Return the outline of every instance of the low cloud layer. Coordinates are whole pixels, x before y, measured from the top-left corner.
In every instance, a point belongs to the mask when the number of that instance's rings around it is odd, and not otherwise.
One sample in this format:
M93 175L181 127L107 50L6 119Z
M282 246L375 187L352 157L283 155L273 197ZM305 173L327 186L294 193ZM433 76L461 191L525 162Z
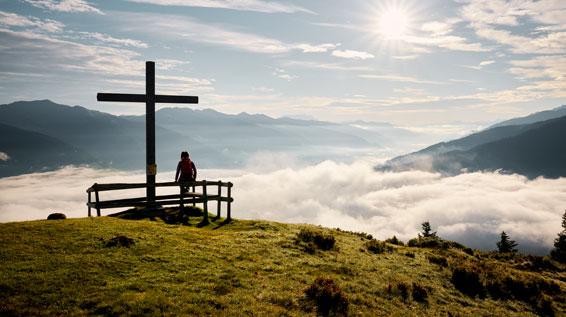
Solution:
M529 180L519 175L502 175L494 173L474 173L445 177L432 173L417 171L394 173L373 172L371 163L361 162L347 165L328 161L316 165L274 170L206 170L199 172L202 178L230 180L235 184L233 216L245 219L264 219L296 223L309 223L371 233L381 239L396 235L405 241L416 236L421 223L428 220L440 236L458 241L475 248L494 249L498 234L503 230L520 243L522 250L535 253L547 253L560 229L560 220L566 206L566 178ZM0 222L36 219L45 219L50 212L63 212L71 217L86 217L86 188L94 183L123 182L141 182L145 177L140 173L122 172L69 167L59 171L0 179ZM159 180L168 181L174 177L170 172L159 175ZM122 192L120 196L142 195L143 191ZM115 198L118 194L102 193L102 199Z

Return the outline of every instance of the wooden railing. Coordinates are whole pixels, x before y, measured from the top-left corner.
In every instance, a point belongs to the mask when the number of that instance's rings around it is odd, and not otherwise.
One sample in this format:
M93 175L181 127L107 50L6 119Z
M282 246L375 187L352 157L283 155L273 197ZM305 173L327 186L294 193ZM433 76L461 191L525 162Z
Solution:
M183 182L170 182L156 183L156 187L179 187L179 194L162 195L154 197L156 205L164 206L171 205L178 205L182 213L185 204L190 204L194 205L203 203L203 221L208 223L208 201L217 201L217 217L220 218L221 208L221 202L227 202L227 220L231 220L231 204L234 200L231 196L231 190L233 186L232 182L211 181L201 180L203 181ZM142 197L101 201L99 192L108 191L147 188L146 183L125 183L99 184L95 183L91 187L87 189L88 199L88 216L92 217L91 210L93 207L97 212L97 216L101 216L101 209L111 208L134 207L143 207L147 206L147 197ZM210 186L214 186L217 192L213 194L208 190ZM226 192L226 196L222 196L222 188L227 188ZM183 192L183 188L192 189L187 192ZM199 192L195 191L198 187L202 190ZM94 202L92 195L94 192Z

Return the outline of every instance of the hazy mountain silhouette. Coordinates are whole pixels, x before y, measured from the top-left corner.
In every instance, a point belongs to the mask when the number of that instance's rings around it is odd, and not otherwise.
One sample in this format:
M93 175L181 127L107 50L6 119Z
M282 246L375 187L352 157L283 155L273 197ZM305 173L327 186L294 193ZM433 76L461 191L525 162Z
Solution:
M9 157L5 160L0 160L0 177L4 177L33 172L53 170L66 165L96 164L96 159L82 151L60 140L40 133L24 130L4 124L0 124L0 148L3 153L8 153Z
M275 119L261 114L252 114L243 113L236 115L224 114L210 109L200 110L194 110L187 108L165 108L156 112L156 124L168 129L184 135L189 135L200 141L205 141L209 144L225 148L236 147L246 150L255 150L259 148L272 149L282 149L299 146L328 145L369 146L370 142L363 138L337 129L341 125L325 122L284 118ZM144 121L144 116L127 116L131 120L140 122ZM245 144L241 140L246 140Z
M448 174L456 174L465 171L476 171L485 170L489 171L500 170L511 173L518 173L533 178L539 176L543 176L552 178L566 176L566 144L563 139L566 134L566 116L560 118L521 125L513 125L497 127L479 132L463 138L448 142L439 143L417 152L395 158L378 167L379 170L396 170L421 169L437 171Z
M53 137L73 146L86 155L94 158L91 163L98 163L103 166L121 169L142 169L145 165L145 122L137 122L102 112L90 110L79 106L71 107L54 103L48 100L39 101L19 102L0 106L0 122L26 130L39 133ZM222 153L187 136L156 126L157 152L158 165L165 170L175 168L180 151L185 148L193 148L199 157L207 157L206 162L210 164L219 164L224 161ZM32 144L28 145L33 149Z
M328 152L327 148L359 148L376 147L382 138L379 133L347 124L340 124L311 120L303 120L288 118L273 118L263 115L255 115L244 113L233 115L224 114L213 110L193 110L186 108L166 108L156 112L157 165L160 171L174 170L181 150L189 150L193 158L200 167L241 167L253 153L264 151L277 152L292 152L314 161L318 161L329 158L337 159L349 157L351 153L340 151L332 154ZM143 169L145 165L145 116L117 116L76 106L68 106L54 103L48 100L22 101L0 106L0 123L26 131L40 134L68 145L78 160L64 160L59 164L46 164L52 168L68 161L127 170L136 169ZM14 173L21 171L39 171L43 168L30 161L27 170L25 158L21 157L18 161L22 168L14 169ZM26 139L19 144L23 148L29 148L30 152L34 150L35 143ZM47 156L47 150L35 151L37 157ZM6 152L11 157L12 148L0 148L0 152ZM396 133L401 129L390 129ZM58 151L60 147L53 147Z
M493 125L490 128L505 126L516 125L522 125L529 124L537 122L544 121L561 117L566 116L566 105L562 105L562 106L549 110L535 113L522 117L510 119Z

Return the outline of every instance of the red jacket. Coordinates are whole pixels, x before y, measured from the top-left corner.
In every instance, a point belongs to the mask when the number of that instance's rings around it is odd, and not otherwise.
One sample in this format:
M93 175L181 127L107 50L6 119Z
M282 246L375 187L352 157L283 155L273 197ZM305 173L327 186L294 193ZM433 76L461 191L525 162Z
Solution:
M175 180L176 181L192 181L196 180L197 174L197 170L195 165L193 161L189 159L183 159L178 163L176 171ZM190 164L190 171L187 175L187 171L186 164ZM185 168L183 168L183 165L185 165Z

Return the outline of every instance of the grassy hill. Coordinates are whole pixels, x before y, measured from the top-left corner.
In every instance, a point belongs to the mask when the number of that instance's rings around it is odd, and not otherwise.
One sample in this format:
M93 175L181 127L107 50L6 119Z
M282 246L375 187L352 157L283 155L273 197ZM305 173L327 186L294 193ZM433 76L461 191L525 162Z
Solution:
M415 240L411 243L421 247L409 247L375 241L368 235L312 226L236 220L228 224L217 221L205 227L198 227L196 216L187 225L169 224L161 220L130 220L108 217L49 221L36 221L0 224L0 315L117 315L155 315L300 316L317 314L316 297L313 284L318 277L328 278L318 285L333 294L329 302L340 299L349 316L412 316L421 315L454 316L566 314L566 274L563 267L546 259L526 256L497 256L468 249L455 243L439 240ZM306 295L309 286L311 297Z

